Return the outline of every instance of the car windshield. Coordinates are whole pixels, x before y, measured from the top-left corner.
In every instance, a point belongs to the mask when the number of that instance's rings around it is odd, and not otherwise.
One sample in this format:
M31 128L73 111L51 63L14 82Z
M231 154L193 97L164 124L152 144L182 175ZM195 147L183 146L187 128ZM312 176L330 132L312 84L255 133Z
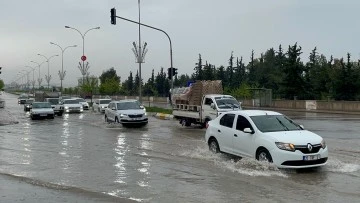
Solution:
M117 103L117 109L120 110L138 109L141 109L139 103L137 102L120 102L122 103Z
M112 100L100 100L100 104L109 104L111 101Z
M75 99L79 102L87 102L83 99L79 98L80 99Z
M301 130L303 129L299 125L294 122L289 118L283 115L262 115L258 116L250 116L250 117L253 121L258 129L262 132L271 132L286 131Z
M79 104L79 101L78 101L74 99L72 100L64 100L64 102L62 103L67 104Z
M43 102L39 103L33 103L32 106L33 109L42 108L52 108L50 103L46 102Z
M50 104L55 105L59 103L59 99L55 98L51 99L47 99L47 100Z
M240 108L240 105L238 101L233 98L229 97L216 97L215 100L218 107L218 108L222 109L235 108Z

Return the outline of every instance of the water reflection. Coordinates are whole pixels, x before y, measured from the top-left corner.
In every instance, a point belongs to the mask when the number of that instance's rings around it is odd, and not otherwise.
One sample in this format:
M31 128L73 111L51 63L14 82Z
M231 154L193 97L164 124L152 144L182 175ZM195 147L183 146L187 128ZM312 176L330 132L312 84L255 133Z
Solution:
M63 130L61 137L60 143L62 148L60 152L58 153L63 157L64 157L62 168L64 171L65 172L69 169L69 165L70 165L69 161L68 157L69 158L68 152L69 148L68 144L70 135L69 124L67 120L68 120L68 114L66 118L64 116L65 123L64 121L63 126L62 130Z
M140 173L141 175L141 179L136 183L141 187L149 187L150 165L151 166L150 162L151 160L147 155L145 151L146 150L151 150L152 148L153 147L148 134L142 134L140 141L141 150L143 150L141 153L146 160L141 162L140 165L141 166L137 169Z
M125 184L126 182L126 174L127 176L126 169L126 163L124 158L126 154L127 151L125 146L126 138L125 140L126 136L125 134L120 134L117 139L117 143L115 148L114 149L115 153L116 152L115 158L116 160L116 164L114 165L116 169L116 178L114 182L122 184Z
M21 138L22 143L24 151L24 152L22 155L22 157L21 164L28 165L32 163L31 160L32 160L31 153L32 150L31 149L30 132L31 128L29 127L31 127L29 123L24 123L23 126L24 126L23 129L24 129L22 133L21 133L23 136Z

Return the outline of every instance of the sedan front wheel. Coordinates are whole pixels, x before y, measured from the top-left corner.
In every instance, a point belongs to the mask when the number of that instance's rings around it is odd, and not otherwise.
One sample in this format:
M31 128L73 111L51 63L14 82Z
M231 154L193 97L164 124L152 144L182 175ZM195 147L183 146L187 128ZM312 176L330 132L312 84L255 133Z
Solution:
M269 152L267 151L269 150L264 149L260 149L257 154L257 157L256 157L258 161L272 162L272 158Z

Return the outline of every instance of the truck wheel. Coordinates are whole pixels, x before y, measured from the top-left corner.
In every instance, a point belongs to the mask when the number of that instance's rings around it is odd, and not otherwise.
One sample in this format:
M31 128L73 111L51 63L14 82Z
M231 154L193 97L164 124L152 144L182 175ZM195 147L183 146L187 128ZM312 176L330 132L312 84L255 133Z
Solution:
M191 126L191 122L189 120L185 120L185 126L187 127Z
M208 119L206 119L204 123L202 123L201 127L204 128L206 128L207 125L210 120Z

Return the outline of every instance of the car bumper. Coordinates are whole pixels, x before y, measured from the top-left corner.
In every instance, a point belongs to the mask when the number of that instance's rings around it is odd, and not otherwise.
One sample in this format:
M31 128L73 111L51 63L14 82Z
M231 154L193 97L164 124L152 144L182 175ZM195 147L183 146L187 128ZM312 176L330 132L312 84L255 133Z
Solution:
M120 119L120 123L123 124L147 124L148 122L148 118L132 119L128 119L128 118L126 119Z
M295 152L283 150L276 148L271 151L270 150L271 157L272 155L273 163L279 168L292 168L294 169L307 168L323 166L327 163L328 155L328 147L324 148L326 149L320 149L318 153L305 154L297 150ZM313 160L305 160L306 156L314 156L317 158Z
M65 109L64 112L67 113L79 113L83 112L83 109Z
M54 116L54 114L52 113L43 113L41 114L31 114L31 117L34 118L39 118L37 119L46 118L53 118Z

